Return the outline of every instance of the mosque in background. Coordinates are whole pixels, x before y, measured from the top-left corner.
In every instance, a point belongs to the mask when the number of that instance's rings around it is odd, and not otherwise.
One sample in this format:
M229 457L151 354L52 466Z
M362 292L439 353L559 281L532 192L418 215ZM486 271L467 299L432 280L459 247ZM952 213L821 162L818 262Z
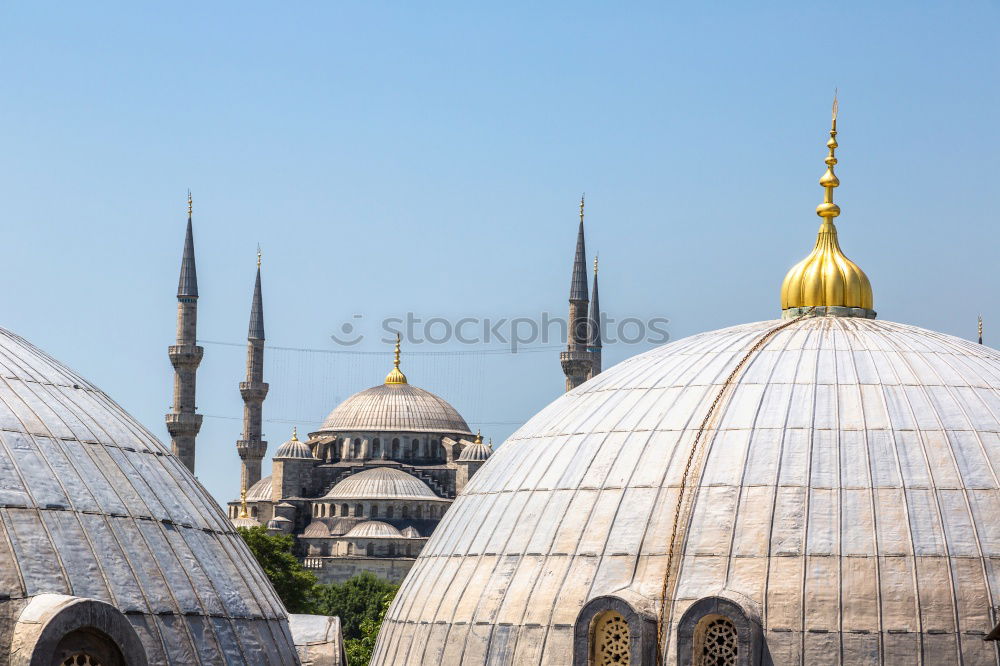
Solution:
M294 535L298 558L324 582L342 582L365 570L396 583L403 579L451 503L494 451L447 401L410 383L401 369L400 342L397 338L394 363L384 382L353 395L333 409L319 428L300 441L297 431L273 453L271 476L261 478L261 464L268 445L262 438L263 404L269 388L263 377L265 333L259 254L248 331L246 379L238 386L244 401L243 432L235 447L241 459L240 499L229 502L229 517L236 527L266 526L270 533ZM196 343L198 285L190 209L178 287L178 343L168 349L175 372L173 409L165 417L176 454L193 472L196 436L203 418L195 410L196 371L204 352ZM596 258L591 296L588 292L584 224L584 203L581 197L579 225L571 279L567 351L560 356L568 390L601 372L601 341Z
M787 273L780 291L781 318L695 335L635 356L571 390L537 414L500 446L464 489L411 569L382 624L372 664L378 666L461 664L769 666L773 665L997 665L1000 626L1000 353L980 344L908 325L877 320L869 278L840 250L834 221L841 211L835 201L836 106L817 213L822 221L813 251Z

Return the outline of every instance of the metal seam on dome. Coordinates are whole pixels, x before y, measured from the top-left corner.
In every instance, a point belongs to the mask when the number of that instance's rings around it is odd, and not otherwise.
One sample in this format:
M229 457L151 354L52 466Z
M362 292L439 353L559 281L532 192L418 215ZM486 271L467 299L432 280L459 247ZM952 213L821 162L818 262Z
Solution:
M767 331L753 344L730 373L717 393L695 435L681 479L672 525L666 565L661 593L661 601L657 626L657 653L656 662L658 666L663 665L665 611L668 604L668 590L671 580L670 574L674 558L680 514L688 484L688 478L697 452L702 441L702 436L717 412L717 408L737 377L756 353L779 332L810 316L816 308L814 306L802 316L786 321Z

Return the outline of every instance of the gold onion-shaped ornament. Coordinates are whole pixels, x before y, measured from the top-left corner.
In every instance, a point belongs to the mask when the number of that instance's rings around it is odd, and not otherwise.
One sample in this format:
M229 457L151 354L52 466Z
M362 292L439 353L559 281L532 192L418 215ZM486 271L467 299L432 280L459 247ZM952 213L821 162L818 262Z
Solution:
M834 171L836 163L835 150L838 146L836 124L837 104L835 99L830 139L827 143L829 153L825 161L827 169L819 182L825 189L824 201L815 210L822 220L815 246L808 256L790 269L783 281L781 292L782 309L786 311L797 308L830 307L859 308L867 311L873 311L873 296L870 282L864 271L847 257L840 248L834 220L840 213L840 208L833 201L833 190L841 184Z

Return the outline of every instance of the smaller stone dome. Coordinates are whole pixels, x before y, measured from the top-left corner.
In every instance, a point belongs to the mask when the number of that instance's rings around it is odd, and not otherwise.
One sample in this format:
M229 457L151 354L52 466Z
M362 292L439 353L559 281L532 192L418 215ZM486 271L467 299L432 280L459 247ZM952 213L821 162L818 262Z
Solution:
M303 537L312 538L324 538L330 536L330 529L325 523L319 520L314 520L305 528L302 534Z
M476 441L465 447L457 460L461 462L484 461L488 459L493 452L492 448L483 442L481 437L477 436Z
M401 470L389 467L375 467L353 474L337 483L326 495L326 499L367 499L376 500L399 499L440 499L423 481Z
M271 480L272 476L268 476L261 479L250 487L247 493L246 498L248 502L271 500L272 496Z
M345 536L350 537L381 538L399 538L403 536L399 530L387 523L380 521L366 521L359 524L349 531Z
M412 526L408 526L401 531L402 536L408 538L420 538L421 536L419 532L416 528Z
M286 459L309 459L314 460L316 459L308 445L297 439L297 429L293 429L291 439L281 445L277 450L273 458L277 459L281 458Z
M236 528L241 528L239 527L248 528L258 527L262 524L256 519L249 516L244 516L231 519L231 524Z

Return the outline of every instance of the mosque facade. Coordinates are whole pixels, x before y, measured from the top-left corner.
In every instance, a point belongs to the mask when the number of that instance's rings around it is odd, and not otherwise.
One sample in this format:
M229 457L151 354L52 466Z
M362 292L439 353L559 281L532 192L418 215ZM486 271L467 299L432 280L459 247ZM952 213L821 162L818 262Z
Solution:
M788 273L781 288L781 318L703 333L642 353L574 387L586 369L568 368L566 393L531 419L506 441L467 485L427 543L387 613L375 650L373 665L487 664L739 666L841 664L999 664L1000 547L1000 353L983 345L913 326L876 319L869 277L841 251L835 221L841 210L834 201L837 136L835 107L818 214L822 220L814 250Z

